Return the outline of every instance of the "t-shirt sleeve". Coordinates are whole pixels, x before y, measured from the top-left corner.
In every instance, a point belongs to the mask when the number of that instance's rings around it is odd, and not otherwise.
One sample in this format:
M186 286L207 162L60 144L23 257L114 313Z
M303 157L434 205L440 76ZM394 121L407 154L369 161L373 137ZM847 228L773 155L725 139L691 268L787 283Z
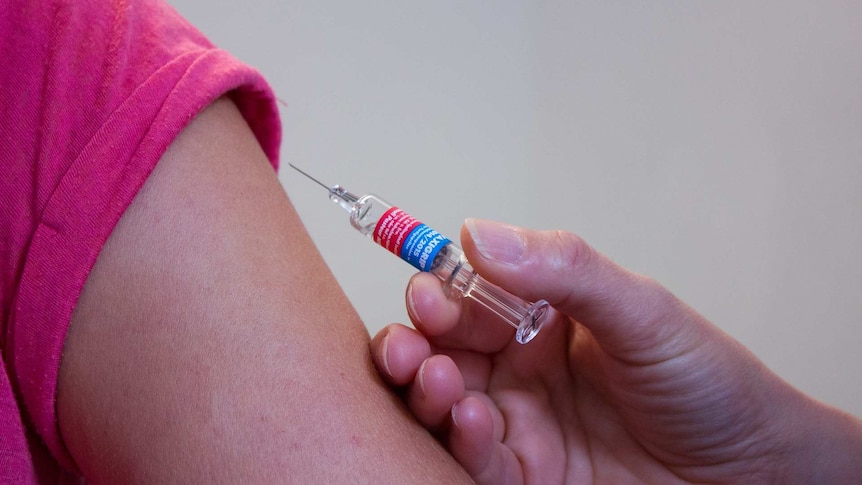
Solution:
M228 95L237 105L273 166L277 165L281 129L272 91L259 73L213 45L162 0L7 0L0 24L0 103L2 130L0 194L0 233L7 232L0 240L0 339L7 371L26 419L63 466L76 469L60 437L55 409L56 388L62 348L73 310L102 246L172 140L204 108L221 96Z

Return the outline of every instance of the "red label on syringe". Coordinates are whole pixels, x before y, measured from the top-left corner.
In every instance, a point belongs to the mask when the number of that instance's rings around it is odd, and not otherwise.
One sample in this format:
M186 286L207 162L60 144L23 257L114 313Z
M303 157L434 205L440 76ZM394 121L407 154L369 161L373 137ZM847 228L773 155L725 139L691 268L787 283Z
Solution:
M392 207L384 213L378 221L373 234L374 241L412 265L421 271L430 271L432 263L441 249L452 241L419 221L407 213L396 207Z

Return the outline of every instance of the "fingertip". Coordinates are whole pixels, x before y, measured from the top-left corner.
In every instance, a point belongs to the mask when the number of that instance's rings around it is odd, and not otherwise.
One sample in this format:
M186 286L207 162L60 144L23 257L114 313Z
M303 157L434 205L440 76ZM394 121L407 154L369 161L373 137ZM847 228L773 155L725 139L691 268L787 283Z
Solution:
M473 396L468 396L453 405L451 410L453 426L453 430L457 430L460 433L467 433L474 436L485 437L489 442L493 437L493 422L491 414L486 405L483 401Z
M461 236L463 247L472 265L493 280L499 280L510 284L514 290L530 294L541 293L543 298L558 304L559 294L567 295L568 284L594 272L594 258L596 251L579 236L565 231L541 231L523 228L489 220L468 219L463 226Z
M522 228L487 220L468 218L465 222L462 229L462 245L466 248L470 245L484 260L509 265L517 264L524 258L527 248L527 239Z
M458 301L447 298L443 291L439 279L427 273L419 273L412 277L406 291L406 304L411 320L419 331L428 336L436 336L444 334L452 330L458 324L461 313L461 308Z
M414 378L422 362L431 355L431 347L427 340L420 334L414 330L400 324L392 324L377 334L372 341L372 359L378 370L387 382L393 385L400 386L410 383Z
M494 424L491 413L484 402L474 396L469 396L453 405L450 413L452 425L449 436L448 445L450 452L472 477L480 476L488 467L494 451Z
M463 398L465 392L464 383L460 371L450 357L438 354L425 359L419 367L408 397L409 406L419 421L425 426L432 429L436 429L447 423L447 415L454 403Z

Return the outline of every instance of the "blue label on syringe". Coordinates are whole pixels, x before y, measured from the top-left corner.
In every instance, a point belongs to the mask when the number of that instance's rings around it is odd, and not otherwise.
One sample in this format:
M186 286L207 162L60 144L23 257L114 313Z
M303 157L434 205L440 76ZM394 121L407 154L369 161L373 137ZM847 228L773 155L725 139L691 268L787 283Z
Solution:
M376 242L400 257L421 271L430 271L433 262L440 250L451 241L443 235L417 220L405 212L393 206L382 216L378 222L373 235Z
M430 271L431 265L439 252L450 240L431 228L424 224L420 224L409 234L405 243L402 248L400 257L421 271Z

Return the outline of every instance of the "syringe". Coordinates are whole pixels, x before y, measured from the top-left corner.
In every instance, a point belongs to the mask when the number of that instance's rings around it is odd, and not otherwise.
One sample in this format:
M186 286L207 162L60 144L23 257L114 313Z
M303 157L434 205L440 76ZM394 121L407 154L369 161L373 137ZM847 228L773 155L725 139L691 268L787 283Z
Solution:
M472 299L503 319L508 324L517 329L516 340L524 345L534 338L539 331L550 308L549 303L544 300L530 303L486 281L474 271L460 248L450 240L400 209L371 194L356 196L338 185L329 187L292 164L288 165L328 190L330 199L349 212L351 225L360 232L420 270L433 274L443 281L443 289L450 298L466 297Z

